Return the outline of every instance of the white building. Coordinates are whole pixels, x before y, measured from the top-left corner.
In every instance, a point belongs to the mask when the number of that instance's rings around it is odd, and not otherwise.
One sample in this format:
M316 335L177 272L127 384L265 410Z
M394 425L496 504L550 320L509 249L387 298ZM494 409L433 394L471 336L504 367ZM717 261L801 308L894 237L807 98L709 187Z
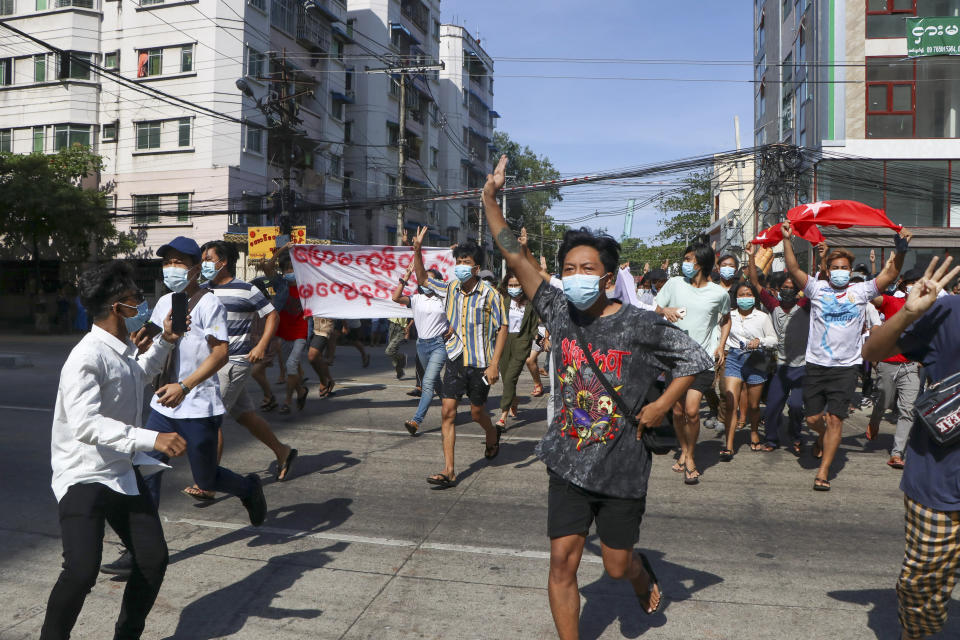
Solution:
M261 213L269 204L265 196L276 191L281 162L274 140L261 128L215 117L204 110L263 125L266 121L252 97L243 96L235 82L244 77L255 96L267 100L284 65L293 79L288 92L315 91L298 99L305 138L295 156L292 187L301 203L340 202L343 184L325 174L338 175L344 133L342 105L348 100L344 87L345 5L339 0L311 0L309 9L296 0L200 0L190 3L141 0L129 6L117 0L2 0L0 12L11 25L74 55L63 59L41 46L5 30L0 45L0 150L53 152L74 142L88 145L105 159L101 183L111 185L121 230L135 231L143 244L136 254L151 258L157 247L179 234L202 241L221 238L229 231L242 232L247 223L273 223L273 216ZM303 206L309 236L345 238L345 211L314 215ZM87 60L129 79L127 87L82 63ZM150 88L186 100L202 108L150 94Z

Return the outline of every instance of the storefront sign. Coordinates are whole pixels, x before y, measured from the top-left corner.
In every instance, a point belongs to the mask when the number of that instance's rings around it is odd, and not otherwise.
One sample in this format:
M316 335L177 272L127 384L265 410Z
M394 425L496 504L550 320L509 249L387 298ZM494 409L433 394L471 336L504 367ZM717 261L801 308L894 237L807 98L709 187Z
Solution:
M960 55L960 17L926 17L924 18L909 18L905 19L908 56L912 57L950 55Z

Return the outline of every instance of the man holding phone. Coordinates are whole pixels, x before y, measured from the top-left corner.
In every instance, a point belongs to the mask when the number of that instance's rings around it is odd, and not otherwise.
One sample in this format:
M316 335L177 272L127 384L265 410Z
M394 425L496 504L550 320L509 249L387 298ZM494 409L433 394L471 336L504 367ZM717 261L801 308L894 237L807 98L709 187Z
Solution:
M505 346L508 333L507 317L502 297L493 285L477 277L484 258L483 249L471 241L453 247L455 277L448 283L428 277L420 250L428 228L422 227L413 240L414 264L417 281L445 299L445 313L449 324L445 346L448 358L441 385L442 413L442 441L445 464L443 471L427 478L428 483L445 489L456 484L454 461L455 422L459 397L466 394L470 401L472 418L484 429L486 435L485 458L492 459L499 453L500 435L492 423L486 405L490 387L499 377L499 361Z
M150 321L159 326L171 311L174 326L190 317L189 329L178 342L160 377L161 381L150 404L151 410L145 428L162 433L177 433L186 440L188 457L196 486L201 490L222 492L240 497L249 514L251 524L258 527L265 517L266 507L260 480L255 473L244 477L218 465L217 454L218 433L225 411L215 373L228 362L228 334L226 309L218 297L208 290L199 288L198 279L201 268L201 250L194 240L179 235L156 252L163 259L163 281L171 292L158 300ZM147 479L145 483L155 505L159 506L162 471ZM117 561L105 567L105 571L122 575L129 562L128 553ZM186 309L174 309L173 297L186 298ZM152 456L164 462L168 461L168 455L153 451Z

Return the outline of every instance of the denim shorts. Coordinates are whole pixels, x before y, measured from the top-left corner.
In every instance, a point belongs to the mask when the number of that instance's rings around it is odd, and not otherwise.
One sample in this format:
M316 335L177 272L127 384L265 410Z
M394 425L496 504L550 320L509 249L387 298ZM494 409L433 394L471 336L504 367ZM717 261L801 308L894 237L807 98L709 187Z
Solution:
M747 365L746 361L753 352L749 350L735 349L731 348L727 353L725 361L725 376L740 379L744 381L748 384L763 384L766 380L766 372L762 370Z

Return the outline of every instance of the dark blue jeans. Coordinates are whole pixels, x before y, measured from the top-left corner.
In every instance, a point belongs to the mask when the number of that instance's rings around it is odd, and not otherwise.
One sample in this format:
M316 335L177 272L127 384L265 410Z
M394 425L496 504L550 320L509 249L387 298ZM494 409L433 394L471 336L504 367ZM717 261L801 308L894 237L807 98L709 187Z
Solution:
M801 441L801 432L803 421L803 383L805 372L805 366L794 367L779 365L770 382L765 413L766 435L766 442L772 446L779 446L779 431L781 415L785 405L788 406L789 433L792 441Z
M253 487L252 482L228 469L218 466L217 455L218 431L222 421L222 415L203 418L172 419L151 409L145 428L164 433L175 432L182 436L187 444L186 454L188 458L195 483L201 490L227 493L242 498L250 497ZM153 499L155 505L159 506L162 471L145 478L145 483ZM157 451L151 451L149 455L163 462L169 462L169 457Z

